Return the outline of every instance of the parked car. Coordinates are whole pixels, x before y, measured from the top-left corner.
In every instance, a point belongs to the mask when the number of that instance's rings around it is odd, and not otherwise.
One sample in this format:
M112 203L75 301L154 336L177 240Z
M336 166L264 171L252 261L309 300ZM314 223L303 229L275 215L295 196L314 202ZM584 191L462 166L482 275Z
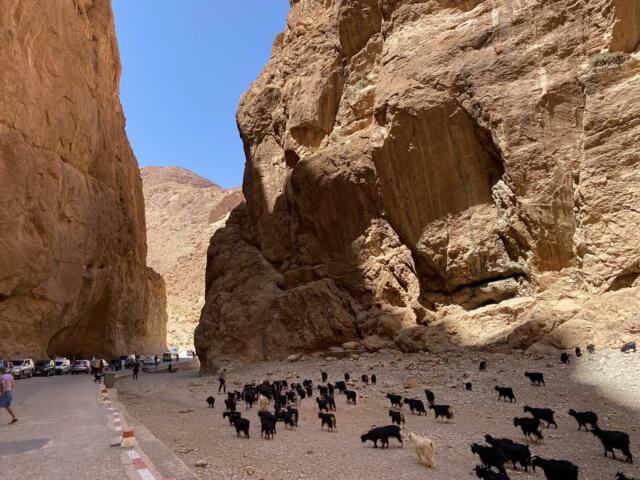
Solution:
M69 374L71 365L69 360L66 358L56 358L55 363L55 373L56 375L60 375Z
M155 357L153 356L146 356L144 359L143 364L146 365L155 365Z
M34 374L36 376L51 376L55 375L55 365L54 361L49 359L43 360L38 360L35 365Z
M170 352L164 352L162 356L162 361L165 362L178 361L179 359L179 355L178 353Z
M74 374L89 374L91 370L90 364L90 360L76 360L73 364L70 369L70 373L73 375Z
M28 378L33 377L35 368L34 363L32 359L24 359L20 360L11 360L10 362L12 365L11 370L12 377L21 379L26 377Z
M119 358L121 362L124 361L125 363L125 368L132 368L134 363L135 363L135 355L121 355Z

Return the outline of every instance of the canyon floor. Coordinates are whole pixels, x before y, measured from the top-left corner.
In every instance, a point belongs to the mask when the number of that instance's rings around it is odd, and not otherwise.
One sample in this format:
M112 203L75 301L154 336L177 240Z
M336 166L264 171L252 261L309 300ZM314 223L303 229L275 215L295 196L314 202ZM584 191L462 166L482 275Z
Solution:
M559 429L543 429L544 441L530 444L533 455L572 461L580 467L580 480L611 480L620 470L632 477L640 477L640 468L609 458L605 460L599 440L590 433L578 430L576 422L567 413L568 409L593 410L599 415L601 428L630 433L632 453L640 459L640 385L638 381L640 354L625 355L616 351L598 352L578 358L572 357L571 365L561 365L558 355L551 357L531 356L516 350L512 353L452 352L445 354L400 354L396 352L365 354L356 359L327 360L313 355L295 363L277 362L228 366L228 387L241 390L243 384L264 379L298 381L309 378L319 385L321 371L328 371L330 381L342 379L344 372L349 372L359 394L358 406L347 405L343 395L337 395L337 432L321 431L315 401L307 399L301 402L299 427L295 431L287 430L280 422L274 441L261 439L256 405L252 410L238 409L251 423L251 439L237 438L235 431L222 416L224 395L218 395L216 377L201 377L196 367L173 374L142 375L136 383L127 378L118 381L119 397L131 414L143 423L203 479L362 479L379 478L396 480L426 478L441 480L476 478L472 470L479 460L470 453L469 443L482 441L485 433L524 442L521 432L512 425L513 416L524 416L523 405L554 408ZM373 449L370 442L362 445L359 436L371 427L389 424L387 391L423 399L425 387L435 391L436 403L451 404L455 417L450 423L434 420L432 411L426 416L412 416L404 406L407 430L428 436L436 443L436 469L428 469L418 464L413 447L406 439L404 449L393 439L388 450ZM497 400L494 385L512 386L518 402L510 404ZM544 372L547 386L535 387L523 375L526 370ZM540 468L534 474L507 469L511 478L545 479ZM364 373L377 375L377 386L365 385L358 380ZM460 382L466 376L472 380L473 391L466 391ZM204 398L213 394L216 398L215 409L208 408ZM488 361L488 370L479 372L477 367L481 359Z

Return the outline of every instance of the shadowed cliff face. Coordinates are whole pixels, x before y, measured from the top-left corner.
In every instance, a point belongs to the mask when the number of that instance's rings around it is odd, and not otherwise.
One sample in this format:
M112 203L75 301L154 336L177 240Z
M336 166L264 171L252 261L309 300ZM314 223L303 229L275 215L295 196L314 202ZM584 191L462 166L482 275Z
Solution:
M195 342L207 369L219 354L261 358L321 349L355 339L372 349L393 345L410 350L473 346L562 347L584 342L616 344L638 329L640 254L637 241L639 187L638 110L640 18L636 2L607 0L542 2L534 0L511 1L293 0L286 30L275 39L271 61L240 102L238 121L247 159L243 189L247 203L233 212L227 226L213 236L208 255L206 300Z
M120 66L110 2L85 0L57 2L5 0L0 11L0 161L0 277L0 355L90 354L103 355L162 350L166 342L164 283L161 277L145 267L146 249L144 206L138 168L124 131L124 118L118 96Z

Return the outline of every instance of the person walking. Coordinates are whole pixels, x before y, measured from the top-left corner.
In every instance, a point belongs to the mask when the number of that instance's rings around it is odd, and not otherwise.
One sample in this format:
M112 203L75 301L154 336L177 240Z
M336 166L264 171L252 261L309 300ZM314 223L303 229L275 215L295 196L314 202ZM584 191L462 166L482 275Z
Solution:
M138 361L135 361L133 365L133 380L137 380L138 379L139 369L140 368L139 363Z
M226 368L222 367L219 372L218 377L219 375L219 387L218 392L219 394L222 389L226 394Z
M3 366L0 370L0 408L5 408L12 418L10 424L16 423L18 419L11 407L13 396L13 391L15 387L15 381L12 375L7 372L7 368Z
M155 368L157 369L159 361L158 360L158 356L156 355L154 356L154 360Z

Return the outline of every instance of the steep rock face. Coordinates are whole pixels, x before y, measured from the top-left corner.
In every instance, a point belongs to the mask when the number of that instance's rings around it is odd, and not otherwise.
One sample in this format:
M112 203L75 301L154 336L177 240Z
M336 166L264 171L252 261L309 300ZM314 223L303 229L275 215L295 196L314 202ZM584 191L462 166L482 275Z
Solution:
M167 283L168 343L182 349L193 348L193 333L204 303L204 274L207 248L211 235L224 224L229 212L244 200L240 189L224 189L185 169L177 167L146 167L141 169L147 224L148 264L161 274Z
M208 254L206 303L195 339L202 359L212 364L218 354L265 358L295 350L311 351L357 338L371 348L394 344L405 350L467 346L568 346L586 339L613 345L640 330L640 252L638 244L640 181L640 105L635 101L640 85L638 3L632 0L544 1L534 0L297 0L292 5L285 32L277 36L269 64L240 102L238 120L247 158L244 187L247 205L234 210L226 227L214 235Z
M5 0L0 11L0 183L0 331L0 354L41 357L47 354L108 355L132 352L161 351L165 345L166 313L162 311L164 284L157 274L147 271L144 207L138 168L124 131L124 117L118 96L120 64L110 2L85 0L42 2L31 0Z

